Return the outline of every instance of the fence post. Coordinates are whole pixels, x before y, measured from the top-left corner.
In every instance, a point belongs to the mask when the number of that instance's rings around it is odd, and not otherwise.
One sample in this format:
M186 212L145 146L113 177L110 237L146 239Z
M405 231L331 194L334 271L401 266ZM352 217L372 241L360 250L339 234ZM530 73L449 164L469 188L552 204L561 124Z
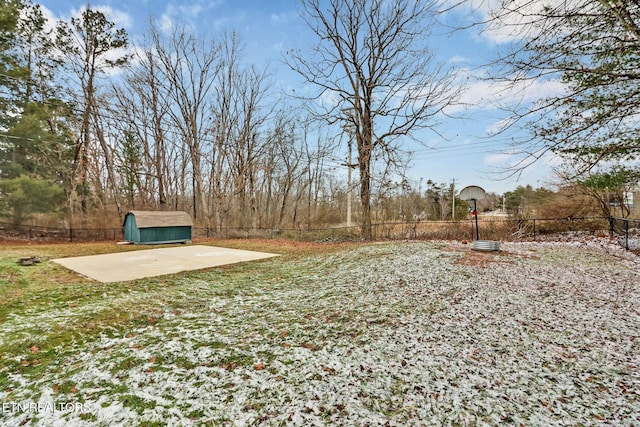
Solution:
M71 227L69 230L69 241L72 242L73 242L73 230Z
M536 219L533 219L533 240L536 241Z
M609 225L610 237L613 238L614 236L614 217L611 215L610 214L609 221Z
M624 219L625 223L625 249L628 250L629 250L629 220L626 218Z

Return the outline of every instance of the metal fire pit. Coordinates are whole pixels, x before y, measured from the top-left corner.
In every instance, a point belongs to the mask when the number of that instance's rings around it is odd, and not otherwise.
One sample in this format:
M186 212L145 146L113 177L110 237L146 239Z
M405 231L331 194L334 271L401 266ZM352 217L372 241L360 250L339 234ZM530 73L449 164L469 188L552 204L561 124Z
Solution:
M475 240L472 248L473 250L482 251L500 251L499 244L500 243L496 241L486 240Z

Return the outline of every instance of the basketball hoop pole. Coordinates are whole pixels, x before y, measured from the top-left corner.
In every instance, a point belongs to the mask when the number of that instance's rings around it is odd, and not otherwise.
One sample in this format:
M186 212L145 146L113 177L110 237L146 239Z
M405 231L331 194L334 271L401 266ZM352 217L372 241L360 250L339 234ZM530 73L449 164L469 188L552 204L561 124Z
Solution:
M479 240L479 236L478 219L477 207L477 203L476 199L473 199L474 205L474 211L476 231L476 240Z
M477 211L477 200L485 199L486 195L485 190L480 187L472 185L473 186L468 186L461 190L459 197L463 200L469 201L473 200L473 215L475 216L476 240L479 240L478 214Z

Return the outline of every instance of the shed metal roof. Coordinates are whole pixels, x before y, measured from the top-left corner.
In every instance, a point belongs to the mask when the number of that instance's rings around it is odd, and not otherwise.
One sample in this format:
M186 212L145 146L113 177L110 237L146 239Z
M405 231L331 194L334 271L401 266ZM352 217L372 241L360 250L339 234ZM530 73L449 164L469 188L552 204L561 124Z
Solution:
M136 222L138 228L166 227L179 226L192 226L193 224L191 217L187 212L181 211L145 211L133 210L128 212L128 214L132 214L135 216Z

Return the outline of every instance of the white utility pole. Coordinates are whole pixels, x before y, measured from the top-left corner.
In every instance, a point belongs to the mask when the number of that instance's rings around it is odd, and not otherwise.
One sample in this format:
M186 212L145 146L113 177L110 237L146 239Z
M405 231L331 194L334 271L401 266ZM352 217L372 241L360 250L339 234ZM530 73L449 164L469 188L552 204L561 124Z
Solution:
M455 221L455 178L453 178L452 181L452 220Z
M347 216L346 223L347 227L351 227L352 205L352 184L351 180L352 170L351 172L352 166L352 139L351 132L349 132L348 151L348 158L347 162L348 174L347 203Z

